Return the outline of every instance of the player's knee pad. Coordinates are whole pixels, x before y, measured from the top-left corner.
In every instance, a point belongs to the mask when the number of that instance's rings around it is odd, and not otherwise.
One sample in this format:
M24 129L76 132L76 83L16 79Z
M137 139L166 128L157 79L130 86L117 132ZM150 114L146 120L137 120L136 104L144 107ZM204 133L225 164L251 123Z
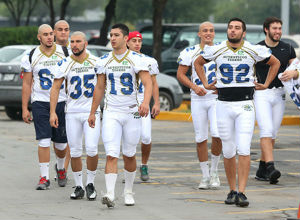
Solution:
M246 147L248 148L238 148L237 150L237 154L243 156L249 156L250 154L250 147Z
M233 147L233 145L230 146L229 144L227 148L226 144L224 147L224 144L222 149L224 158L229 159L235 156L236 154L236 149L237 148Z
M98 154L98 150L97 146L95 147L86 147L86 152L87 156L92 157L96 156Z
M67 143L55 143L54 145L56 149L60 150L61 151L65 150L67 146Z
M133 150L124 150L122 151L123 155L125 155L127 157L131 157L135 156L136 152L136 149L131 149Z
M207 137L209 136L202 135L198 133L195 134L195 139L196 143L201 143L209 138Z
M70 154L72 158L77 158L82 156L82 149L80 148L70 148Z
M45 147L50 147L51 143L51 138L46 138L44 139L40 139L39 141L39 145L40 147L44 147L47 148Z
M141 141L142 143L147 145L151 143L151 136L145 135L146 136L142 136Z

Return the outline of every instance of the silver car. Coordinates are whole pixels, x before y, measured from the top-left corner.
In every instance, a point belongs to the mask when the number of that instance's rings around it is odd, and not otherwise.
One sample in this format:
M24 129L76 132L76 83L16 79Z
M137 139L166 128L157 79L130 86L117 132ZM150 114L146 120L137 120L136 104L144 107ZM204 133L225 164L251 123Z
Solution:
M16 120L22 120L22 80L20 77L20 63L23 56L31 51L37 45L14 45L12 46L5 46L0 49L0 106L4 106L6 113L11 119ZM171 77L164 74L160 74L156 77L159 85L160 95L161 111L168 111L173 109L179 107L182 101L183 96L183 92L177 80ZM95 45L88 45L87 49L92 54L99 57L108 52L112 50L106 47Z

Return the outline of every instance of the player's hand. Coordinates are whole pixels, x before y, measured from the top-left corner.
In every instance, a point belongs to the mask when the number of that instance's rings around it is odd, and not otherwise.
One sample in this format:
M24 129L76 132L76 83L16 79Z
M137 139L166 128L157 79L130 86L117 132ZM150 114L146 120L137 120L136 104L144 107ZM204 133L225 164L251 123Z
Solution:
M267 86L264 84L258 83L254 81L256 91L257 90L262 90L267 89Z
M50 113L50 119L49 120L51 127L58 128L59 124L58 122L58 118L56 113Z
M217 82L215 79L211 84L204 85L204 87L208 90L216 90L217 89L215 85Z
M293 78L297 77L298 72L295 70L287 70L285 71L284 71L279 79L282 81L288 81Z
M160 103L155 103L152 108L151 114L154 119L160 112Z
M197 85L195 89L193 89L195 93L199 96L203 96L207 94L207 91L203 88L198 86Z
M90 114L88 120L89 125L92 129L93 128L95 127L95 123L96 119L95 114Z
M23 109L22 114L22 118L24 122L30 124L32 120L32 119L31 115L28 109L27 109L24 111Z
M147 116L149 112L149 105L148 105L143 102L140 106L139 105L138 111L141 117L147 117Z

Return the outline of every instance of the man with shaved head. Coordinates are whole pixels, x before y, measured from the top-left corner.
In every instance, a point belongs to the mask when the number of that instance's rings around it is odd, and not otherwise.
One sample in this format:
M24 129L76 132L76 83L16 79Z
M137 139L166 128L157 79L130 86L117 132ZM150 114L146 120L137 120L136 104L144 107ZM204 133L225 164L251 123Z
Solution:
M82 154L82 147L83 133L85 137L85 145L87 157L87 181L85 187L86 193L88 200L95 200L97 195L95 190L94 183L98 161L98 145L100 134L100 108L97 109L96 114L97 119L94 128L89 127L88 122L89 113L91 108L92 100L94 89L97 79L95 71L95 65L98 59L94 56L86 52L87 43L85 34L81 32L74 32L71 37L71 43L72 55L58 63L58 71L54 78L54 82L51 90L50 101L50 122L51 126L57 128L59 125L59 121L55 111L57 104L60 89L64 81L67 80L67 89L66 120L66 130L70 148L71 160L71 165L76 186L75 190L70 197L72 199L81 199L84 195L84 189L82 179L82 162L81 158Z
M54 26L54 32L56 45L57 44L64 46L68 48L70 47L69 40L70 29L69 26L68 22L64 20L60 20L56 22Z
M67 142L67 139L65 129L65 115L64 110L65 106L66 96L64 85L60 88L58 104L56 110L56 112L59 118L59 126L56 128L51 128L49 121L50 115L50 92L55 74L56 74L57 62L66 57L65 56L62 47L54 43L54 33L52 28L47 24L43 24L39 27L37 37L40 42L40 46L36 47L28 54L22 58L21 66L23 74L22 101L22 116L25 123L31 123L32 118L28 109L28 104L31 95L32 111L36 135L36 140L38 140L38 152L40 172L40 178L36 190L43 190L48 188L50 184L49 177L50 147L52 141L54 145L55 151L57 157L58 181L58 185L62 187L66 185L66 179L64 166Z
M179 66L177 73L177 78L181 83L190 88L191 92L191 110L195 134L195 138L197 145L197 152L201 170L202 170L202 178L198 187L199 189L218 188L220 187L220 183L218 175L218 164L222 147L221 141L219 137L216 121L216 101L217 95L212 92L205 89L196 72L194 66L194 60L202 53L205 45L213 45L215 33L213 24L209 22L203 22L199 27L198 37L200 38L200 44L195 45L184 49L180 54L178 61ZM212 61L205 65L206 76L211 83L215 77L215 63ZM211 168L209 171L207 141L208 137L208 120L210 123L210 132L212 137L211 152ZM192 75L190 80L186 75L190 67L192 67Z

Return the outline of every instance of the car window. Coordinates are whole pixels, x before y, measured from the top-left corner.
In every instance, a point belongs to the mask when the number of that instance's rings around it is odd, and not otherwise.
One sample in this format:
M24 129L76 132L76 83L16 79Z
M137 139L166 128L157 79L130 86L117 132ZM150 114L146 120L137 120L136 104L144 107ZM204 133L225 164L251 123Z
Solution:
M286 43L290 44L293 48L299 48L299 46L294 40L286 38L284 38L280 39Z
M183 31L179 38L179 41L187 40L189 42L189 46L195 45L199 43L199 39L197 35L197 32L189 31Z
M171 30L166 30L163 34L162 46L165 47L170 47L173 43L178 33L177 31ZM152 46L153 44L153 35L152 30L145 30L141 32L143 37L143 45L146 46Z
M0 62L9 62L15 58L23 54L25 50L26 49L14 48L1 48L0 51Z

